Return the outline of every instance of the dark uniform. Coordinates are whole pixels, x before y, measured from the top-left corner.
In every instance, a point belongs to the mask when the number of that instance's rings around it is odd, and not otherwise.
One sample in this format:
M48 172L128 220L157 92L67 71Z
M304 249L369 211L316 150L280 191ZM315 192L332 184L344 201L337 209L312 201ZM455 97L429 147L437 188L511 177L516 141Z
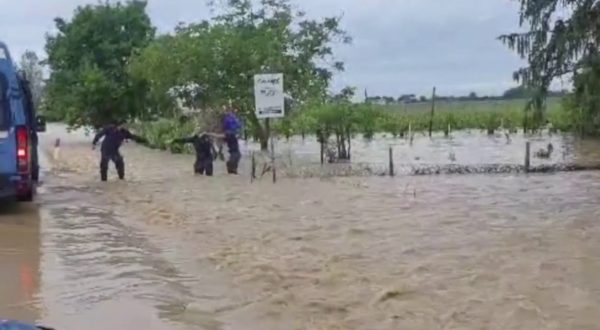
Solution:
M100 172L102 181L107 181L108 162L113 160L118 173L119 179L123 180L125 175L125 166L123 158L119 151L120 146L124 140L133 140L139 143L143 143L147 141L144 138L134 135L126 129L116 125L108 125L97 133L92 143L94 147L103 136L104 138L101 147L101 151Z
M227 172L230 174L237 174L239 162L241 158L241 152L240 152L238 139L235 133L227 132L225 135L224 140L228 147L229 157L228 161L226 162Z
M191 137L178 139L173 140L173 143L191 143L194 147L196 154L196 160L194 164L194 173L202 175L206 173L207 176L213 176L213 162L217 155L217 152L210 137L205 134L199 135L195 135Z

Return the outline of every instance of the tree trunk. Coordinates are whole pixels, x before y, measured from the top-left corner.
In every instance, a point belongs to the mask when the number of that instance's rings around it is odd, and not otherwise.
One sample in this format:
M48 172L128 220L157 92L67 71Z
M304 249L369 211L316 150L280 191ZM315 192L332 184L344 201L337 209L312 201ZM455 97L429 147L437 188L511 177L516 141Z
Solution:
M339 133L340 132L336 132L336 143L338 155L338 158L342 157L341 156L341 151L342 153L341 147L341 143Z
M338 159L342 159L346 160L349 159L348 151L346 147L346 135L343 128L342 127L341 131L336 132L339 153L338 151Z
M260 142L261 151L268 151L268 138L264 139L266 138L262 138L261 137Z
M352 159L351 158L351 130L349 126L346 129L346 137L348 141L348 160Z

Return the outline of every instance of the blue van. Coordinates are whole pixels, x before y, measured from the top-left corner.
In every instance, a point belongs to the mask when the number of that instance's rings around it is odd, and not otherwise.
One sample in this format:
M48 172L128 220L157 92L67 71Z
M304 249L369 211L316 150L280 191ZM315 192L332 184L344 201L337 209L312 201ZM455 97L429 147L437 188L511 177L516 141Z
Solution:
M25 76L18 72L6 44L0 42L0 199L4 200L9 199L20 201L33 201L39 177L38 150L38 139L37 132L45 132L45 119L41 116L36 116L29 84Z

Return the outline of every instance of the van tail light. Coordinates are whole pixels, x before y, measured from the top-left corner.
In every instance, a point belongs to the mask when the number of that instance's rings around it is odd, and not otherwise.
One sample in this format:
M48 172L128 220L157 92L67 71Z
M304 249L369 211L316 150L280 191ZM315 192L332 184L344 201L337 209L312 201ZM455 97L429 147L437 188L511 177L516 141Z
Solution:
M17 157L17 166L18 172L22 174L29 172L29 140L27 128L22 126L16 127Z

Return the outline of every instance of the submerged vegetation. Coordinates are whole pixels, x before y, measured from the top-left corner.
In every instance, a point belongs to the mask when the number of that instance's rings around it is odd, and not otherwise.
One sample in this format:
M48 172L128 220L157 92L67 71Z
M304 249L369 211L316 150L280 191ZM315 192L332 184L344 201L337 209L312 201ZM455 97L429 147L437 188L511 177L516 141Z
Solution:
M335 147L337 155L342 159L350 159L352 150L351 139L358 137L368 140L377 134L383 134L398 138L410 138L407 134L426 133L429 128L431 105L427 103L418 103L402 106L342 103L337 103L309 106L305 109L299 109L290 116L275 123L271 130L280 138L289 138L296 136L322 138ZM523 129L525 114L523 108L527 99L503 101L436 103L432 124L433 132L451 136L453 131L464 130L477 130L484 134L511 134ZM135 124L133 128L143 135L149 137L151 145L164 150L169 149L168 141L175 137L193 134L201 125L202 117L190 116L183 124L177 119L163 119ZM552 132L568 132L574 129L568 113L563 110L564 99L549 99L546 125ZM253 136L249 128L244 135L249 139L259 140L258 136ZM173 152L185 150L178 146L173 146Z

